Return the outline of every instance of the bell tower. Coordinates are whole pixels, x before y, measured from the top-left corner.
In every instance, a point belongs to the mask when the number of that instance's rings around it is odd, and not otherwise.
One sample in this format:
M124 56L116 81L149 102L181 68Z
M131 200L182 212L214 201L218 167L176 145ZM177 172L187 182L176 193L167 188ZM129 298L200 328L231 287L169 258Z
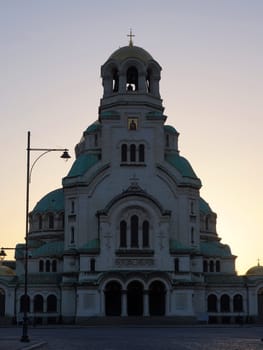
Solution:
M115 51L101 67L101 73L103 88L103 96L100 105L100 112L120 111L119 109L123 110L125 106L132 109L137 109L142 106L147 107L145 112L163 112L162 101L160 97L159 85L161 68L157 61L144 49L133 45L132 37L135 36L131 33L128 35L130 39L128 46L122 47Z

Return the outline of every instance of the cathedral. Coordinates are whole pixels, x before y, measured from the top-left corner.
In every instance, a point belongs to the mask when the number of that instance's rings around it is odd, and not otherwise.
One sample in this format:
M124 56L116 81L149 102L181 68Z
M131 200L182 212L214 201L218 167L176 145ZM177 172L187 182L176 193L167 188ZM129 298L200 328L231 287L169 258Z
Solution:
M201 181L188 160L181 155L178 144L179 132L168 121L160 94L161 65L144 49L134 45L131 36L129 44L114 51L101 67L103 91L98 111L98 117L83 133L75 148L75 160L69 172L62 180L62 186L47 194L36 204L29 216L30 227L28 239L28 314L37 323L84 323L92 318L115 317L124 318L133 317L173 319L176 323L234 323L259 321L263 319L263 267L256 266L248 270L245 276L237 276L235 269L235 256L228 245L222 243L216 228L217 215L200 195ZM16 245L15 267L2 261L0 268L0 319L20 321L23 316L25 243Z

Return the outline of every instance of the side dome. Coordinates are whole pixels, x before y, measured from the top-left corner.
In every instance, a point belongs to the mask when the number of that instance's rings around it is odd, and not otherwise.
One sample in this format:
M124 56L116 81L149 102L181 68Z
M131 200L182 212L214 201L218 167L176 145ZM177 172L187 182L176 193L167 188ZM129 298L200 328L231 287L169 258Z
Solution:
M135 58L146 63L151 60L153 60L153 57L144 49L140 47L136 46L126 46L118 49L114 52L112 54L109 58L109 60L113 59L114 60L121 62L129 58Z
M53 212L57 212L64 211L64 194L63 189L57 189L45 195L38 203L37 203L32 212L33 214L40 213Z
M15 274L14 270L11 268L2 264L0 266L0 276L14 276Z
M263 266L257 265L258 266L251 267L246 273L247 276L263 276Z

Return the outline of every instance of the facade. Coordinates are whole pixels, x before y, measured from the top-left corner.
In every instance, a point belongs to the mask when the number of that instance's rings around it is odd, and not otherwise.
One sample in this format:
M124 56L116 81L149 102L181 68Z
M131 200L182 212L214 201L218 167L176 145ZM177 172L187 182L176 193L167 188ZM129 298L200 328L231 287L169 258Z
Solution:
M172 317L179 322L236 322L257 320L263 317L263 274L260 266L249 270L246 276L237 276L235 269L235 258L228 245L222 244L216 230L217 217L208 204L200 195L201 182L188 161L179 153L178 142L179 134L173 126L167 124L159 87L162 68L146 50L136 46L130 41L129 45L116 50L101 67L103 91L97 120L86 129L75 149L76 158L68 174L62 181L62 187L49 193L38 202L30 214L28 287L29 301L29 314L37 322L47 322L80 323L92 317L117 316L123 317L136 316L152 317L159 316ZM20 320L22 316L24 269L24 243L16 246L16 274L0 273L0 300L1 316Z

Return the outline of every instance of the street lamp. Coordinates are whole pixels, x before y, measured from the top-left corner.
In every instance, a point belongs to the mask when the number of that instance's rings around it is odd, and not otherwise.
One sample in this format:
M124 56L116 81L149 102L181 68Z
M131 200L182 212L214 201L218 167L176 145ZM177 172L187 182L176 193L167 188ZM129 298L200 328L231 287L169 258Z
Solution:
M31 176L33 168L36 163L41 157L50 152L57 151L64 152L60 157L66 160L72 157L68 153L68 149L44 148L31 148L30 141L30 131L28 131L27 136L27 162L26 185L26 219L25 242L25 268L24 287L23 310L23 324L21 342L29 342L28 331L28 246L29 224L29 187L31 180ZM43 152L36 158L31 167L30 162L30 152L32 151Z

